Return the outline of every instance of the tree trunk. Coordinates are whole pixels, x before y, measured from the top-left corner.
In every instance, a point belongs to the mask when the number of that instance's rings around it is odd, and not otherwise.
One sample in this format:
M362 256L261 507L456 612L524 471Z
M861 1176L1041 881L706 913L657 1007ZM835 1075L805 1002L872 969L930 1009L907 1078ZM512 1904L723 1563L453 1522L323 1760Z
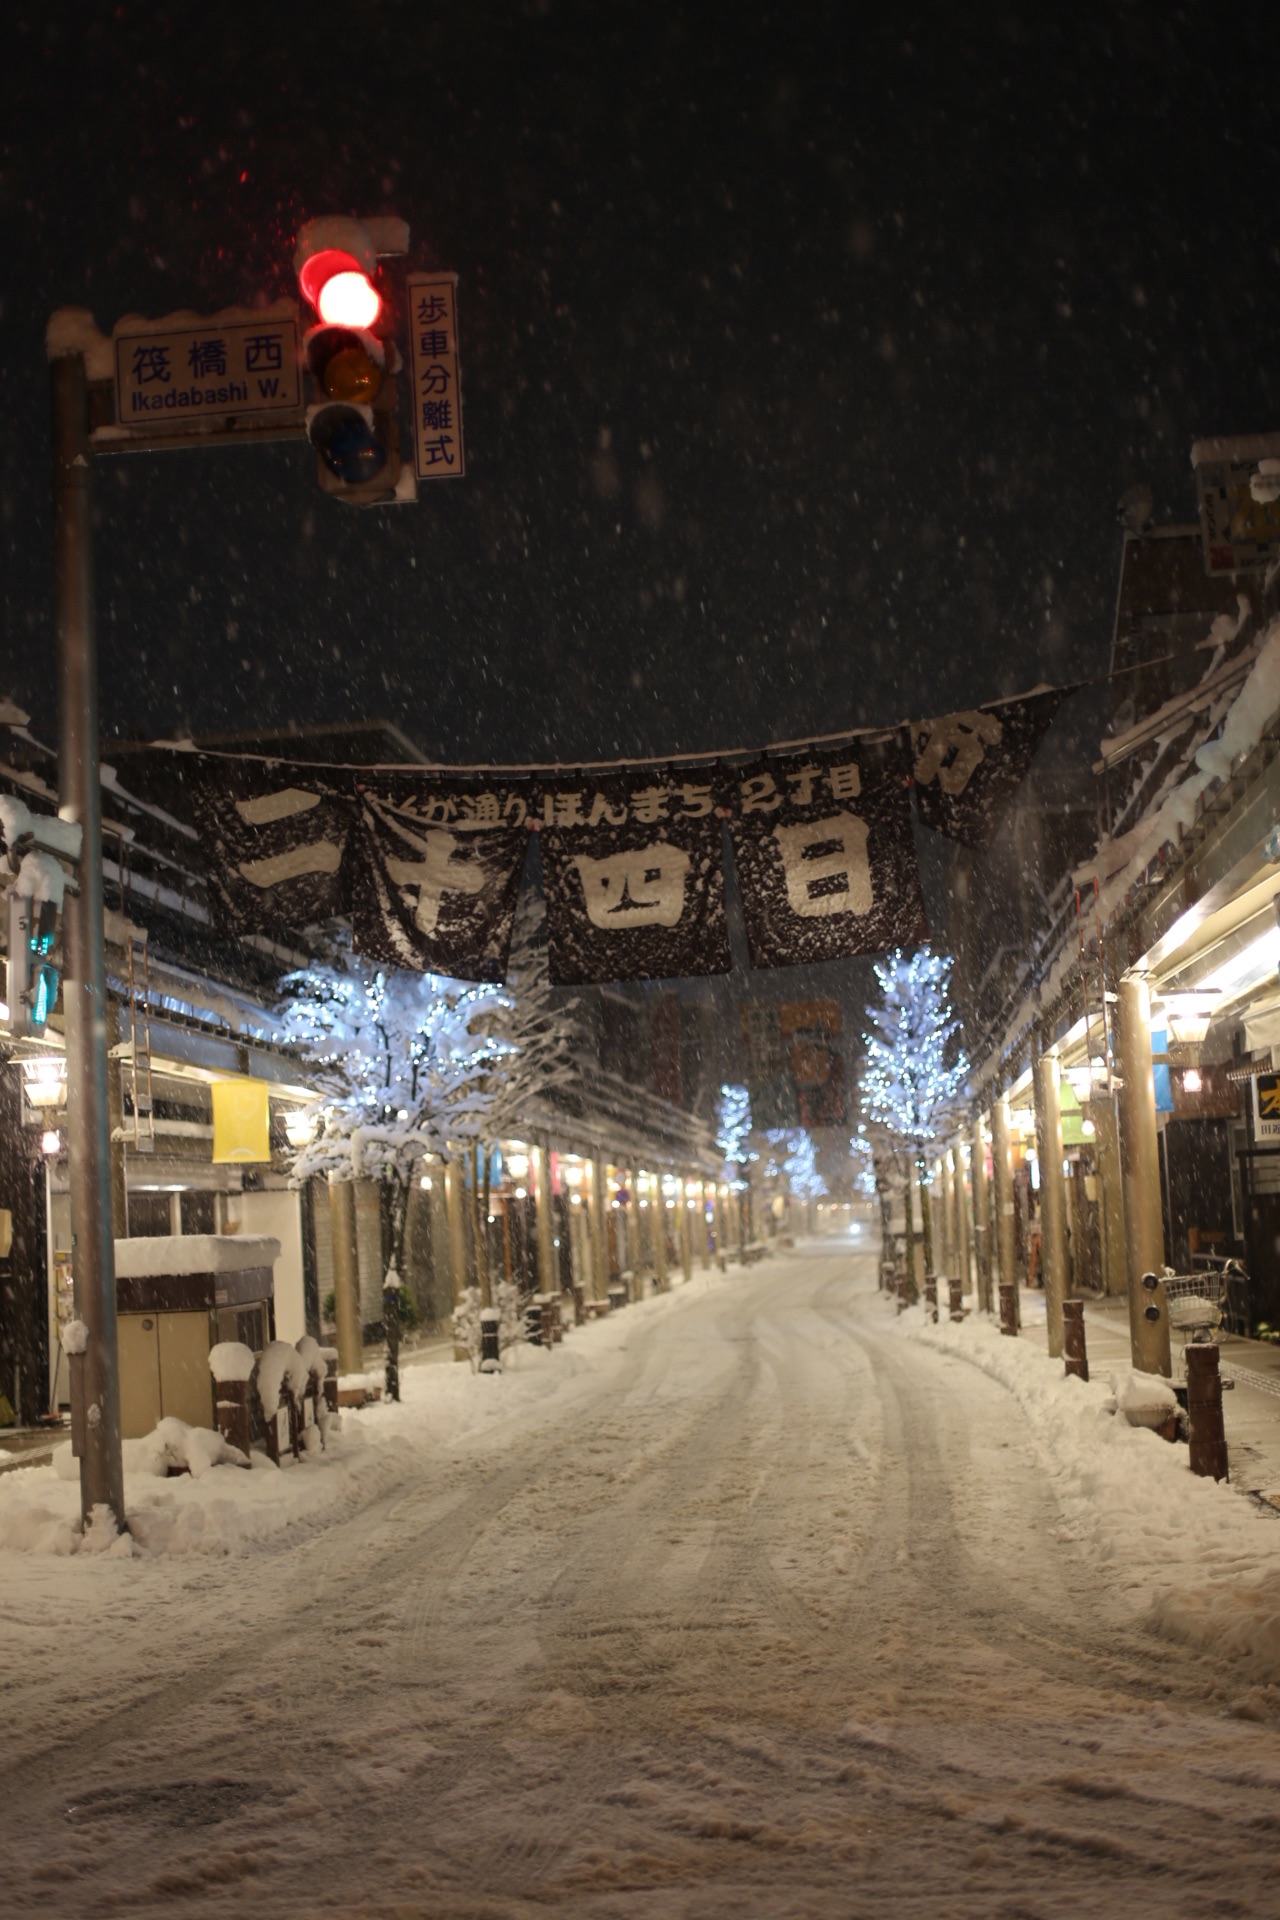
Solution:
M934 1277L934 1262L930 1196L927 1180L927 1169L923 1151L918 1151L916 1158L917 1181L921 1207L922 1247L925 1279Z

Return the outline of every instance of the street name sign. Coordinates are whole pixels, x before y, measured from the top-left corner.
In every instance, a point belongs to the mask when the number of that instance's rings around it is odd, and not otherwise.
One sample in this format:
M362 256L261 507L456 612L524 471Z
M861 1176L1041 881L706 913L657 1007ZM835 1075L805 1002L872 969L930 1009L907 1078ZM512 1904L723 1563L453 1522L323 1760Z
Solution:
M461 412L460 373L456 311L456 274L452 273L410 274L407 279L415 458L416 476L421 480L462 476L465 470Z
M116 426L146 433L219 423L233 417L302 417L302 391L295 317L277 312L248 316L173 316L173 322L123 322L114 335Z

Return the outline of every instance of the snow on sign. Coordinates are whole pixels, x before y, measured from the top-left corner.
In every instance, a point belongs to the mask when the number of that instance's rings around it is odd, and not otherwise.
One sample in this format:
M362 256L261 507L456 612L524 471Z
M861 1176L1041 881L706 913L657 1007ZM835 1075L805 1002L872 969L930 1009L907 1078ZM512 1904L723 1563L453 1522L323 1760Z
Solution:
M465 471L461 410L459 351L456 317L456 274L408 275L410 361L416 474L420 480L461 476Z
M1280 555L1280 434L1208 438L1192 444L1192 465L1196 476L1206 571L1212 575L1269 567Z
M171 321L124 323L114 333L117 426L148 432L223 421L232 416L301 416L302 402L296 328L293 315L276 312L236 317L175 315Z

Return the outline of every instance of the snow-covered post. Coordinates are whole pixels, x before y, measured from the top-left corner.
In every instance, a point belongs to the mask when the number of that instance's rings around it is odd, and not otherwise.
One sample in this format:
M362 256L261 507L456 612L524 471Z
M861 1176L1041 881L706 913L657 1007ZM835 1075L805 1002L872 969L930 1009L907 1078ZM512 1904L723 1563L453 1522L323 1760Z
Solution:
M250 1386L255 1364L255 1354L251 1348L241 1342L220 1342L209 1351L208 1362L215 1389L215 1411L218 1431L226 1442L248 1457L251 1443Z
M400 1350L400 1306L401 1282L396 1268L393 1263L387 1271L382 1292L384 1329L386 1348L385 1375L385 1393L389 1401L398 1402L400 1398L399 1356Z
M1143 1313L1142 1277L1145 1273L1162 1271L1165 1257L1152 1056L1150 1038L1150 993L1145 979L1129 976L1119 983L1118 1030L1121 1082L1119 1101L1119 1138L1123 1183L1132 1362L1136 1370L1171 1377L1172 1367L1167 1316L1148 1322Z
M1053 1048L1035 1058L1033 1076L1042 1219L1042 1272L1045 1297L1048 1354L1053 1358L1063 1355L1063 1305L1068 1290L1065 1187L1058 1054Z
M361 1372L363 1368L363 1349L354 1182L330 1172L328 1184L330 1212L336 1331L340 1371L348 1374Z

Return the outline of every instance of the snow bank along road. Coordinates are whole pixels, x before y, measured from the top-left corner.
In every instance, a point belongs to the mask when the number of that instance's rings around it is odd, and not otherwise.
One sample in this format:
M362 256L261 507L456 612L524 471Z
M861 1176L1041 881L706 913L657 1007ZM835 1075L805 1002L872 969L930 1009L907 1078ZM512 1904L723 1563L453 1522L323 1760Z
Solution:
M494 1396L480 1425L391 1448L396 1470L364 1509L230 1558L3 1557L0 1617L0 1881L6 1913L410 1916L845 1916L1268 1915L1280 1912L1280 1698L1261 1670L1158 1637L1061 1520L1016 1397L965 1359L903 1336L874 1290L875 1259L824 1242L805 1253L692 1285L579 1335L494 1382L463 1379L453 1391ZM413 1379L414 1394L444 1391L441 1368Z

